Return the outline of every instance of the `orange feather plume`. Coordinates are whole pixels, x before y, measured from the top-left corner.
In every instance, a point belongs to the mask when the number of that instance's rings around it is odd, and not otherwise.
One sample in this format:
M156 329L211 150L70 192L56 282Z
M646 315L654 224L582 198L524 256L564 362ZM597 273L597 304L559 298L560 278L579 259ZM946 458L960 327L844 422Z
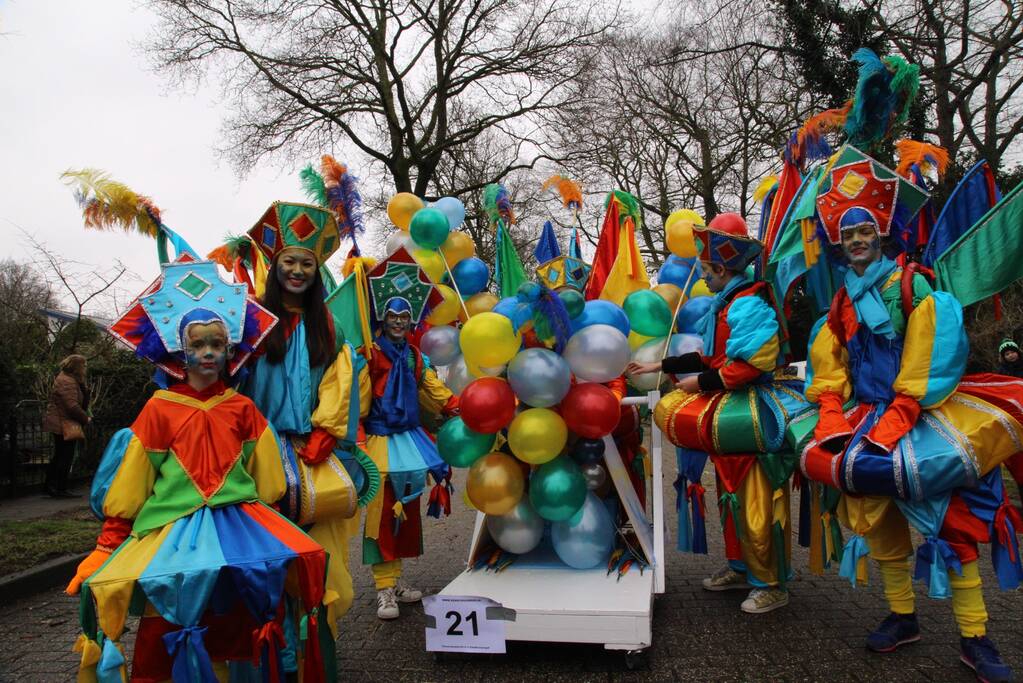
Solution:
M347 167L336 161L336 159L330 155L323 155L321 158L321 174L327 187L339 185L342 177L347 171Z
M935 168L939 176L943 176L949 163L948 151L941 147L931 144L907 139L903 139L896 142L896 147L899 157L899 163L896 169L897 173L906 178L911 178L911 169L914 164L919 165L922 173L927 173L931 168Z
M555 174L546 180L543 184L542 188L545 192L553 187L559 194L565 208L573 209L577 211L582 208L582 195L580 185L574 181L557 174Z

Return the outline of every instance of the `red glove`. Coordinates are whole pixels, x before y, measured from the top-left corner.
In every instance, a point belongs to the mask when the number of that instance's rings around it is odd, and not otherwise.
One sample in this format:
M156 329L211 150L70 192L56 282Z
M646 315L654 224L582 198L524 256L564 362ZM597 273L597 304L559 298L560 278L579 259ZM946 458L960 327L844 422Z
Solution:
M847 439L852 434L853 430L844 414L842 397L834 392L829 391L821 394L818 399L819 409L819 420L815 428L814 437L821 445L840 439Z
M887 452L891 452L897 442L911 430L916 423L921 411L921 406L917 400L905 394L897 394L892 402L886 409L872 429L866 434L866 439Z
M444 417L452 417L459 414L460 408L459 397L456 395L452 395L441 410Z
M336 439L328 432L321 428L315 428L310 435L305 446L298 454L307 465L315 465L325 461L327 457L331 454L336 445Z

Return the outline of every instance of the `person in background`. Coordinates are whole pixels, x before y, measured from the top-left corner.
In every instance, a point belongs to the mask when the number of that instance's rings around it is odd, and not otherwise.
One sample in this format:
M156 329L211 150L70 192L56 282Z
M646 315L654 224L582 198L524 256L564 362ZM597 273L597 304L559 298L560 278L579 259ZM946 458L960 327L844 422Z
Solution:
M60 370L52 385L42 428L53 435L54 451L47 469L44 490L47 495L57 498L76 497L68 489L68 480L77 444L85 438L84 427L92 421L88 413L89 391L86 385L87 364L84 355L72 354L63 359L59 365Z
M1023 356L1021 353L1019 345L1010 338L1004 338L999 345L999 359L998 374L1006 375L1014 377L1023 377Z

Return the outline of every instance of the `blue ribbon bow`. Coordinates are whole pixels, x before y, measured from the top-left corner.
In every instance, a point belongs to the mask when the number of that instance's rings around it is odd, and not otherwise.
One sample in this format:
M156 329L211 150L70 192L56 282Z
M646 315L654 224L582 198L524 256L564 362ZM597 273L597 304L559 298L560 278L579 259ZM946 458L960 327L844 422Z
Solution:
M217 679L213 669L211 660L204 643L204 637L207 627L188 626L179 630L168 633L163 636L164 645L172 659L172 680L177 681L186 681L200 683L217 683Z
M861 535L853 533L843 547L839 573L841 577L849 579L851 584L855 588L857 585L857 568L860 559L869 555L870 550L866 539Z
M957 555L951 547L945 540L935 537L927 537L924 543L917 549L914 579L921 580L929 587L929 597L945 599L951 596L948 571L953 571L962 576L962 565Z
M121 673L122 668L126 662L123 654L113 640L106 639L103 643L102 651L100 659L96 667L97 683L122 683L123 679Z

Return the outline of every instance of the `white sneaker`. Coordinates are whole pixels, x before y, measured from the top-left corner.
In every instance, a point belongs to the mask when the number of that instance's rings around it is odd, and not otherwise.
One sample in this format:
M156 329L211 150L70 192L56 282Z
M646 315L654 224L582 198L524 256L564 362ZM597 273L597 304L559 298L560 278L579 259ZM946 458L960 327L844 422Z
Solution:
M399 603L413 603L421 601L423 595L422 591L407 586L399 585L394 586L395 597Z
M743 602L740 607L743 612L754 614L760 614L769 612L782 607L789 603L789 596L788 592L777 588L754 588Z
M712 591L745 590L752 587L747 581L745 574L741 574L726 566L709 577L702 580L702 585L705 590Z
M385 589L378 590L377 595L378 606L377 613L378 618L385 620L392 620L399 617L399 608L396 600L395 589L393 587Z

